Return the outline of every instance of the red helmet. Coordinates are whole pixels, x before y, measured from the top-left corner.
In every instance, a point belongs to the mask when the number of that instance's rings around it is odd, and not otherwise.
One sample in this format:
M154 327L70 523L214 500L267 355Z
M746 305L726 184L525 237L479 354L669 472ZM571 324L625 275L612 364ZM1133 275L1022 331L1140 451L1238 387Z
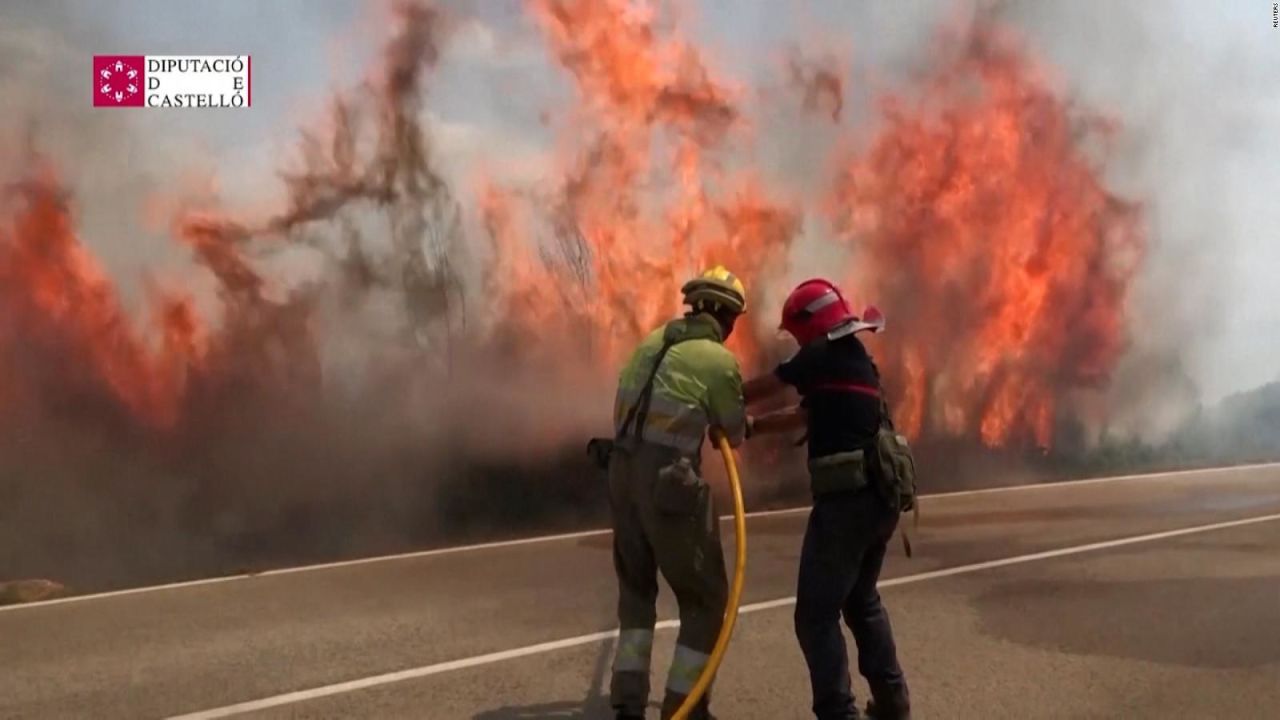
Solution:
M858 320L836 285L824 279L809 279L797 286L787 298L783 306L781 328L791 334L802 346L848 323Z

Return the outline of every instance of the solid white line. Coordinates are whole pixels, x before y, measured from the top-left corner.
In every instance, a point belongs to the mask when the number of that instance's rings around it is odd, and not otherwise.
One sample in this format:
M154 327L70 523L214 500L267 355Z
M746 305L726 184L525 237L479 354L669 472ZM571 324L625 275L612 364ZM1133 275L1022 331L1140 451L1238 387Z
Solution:
M1127 481L1142 481L1170 479L1191 475L1206 475L1265 468L1280 468L1280 463L1257 463L1253 464L1172 471L1157 473L1149 473L1055 481L946 492L931 494L922 494L921 497L938 498L985 495L1024 490L1051 489L1057 487L1070 487Z
M284 575L409 559L414 559L594 537L610 534L612 529L606 528L440 548L326 563L274 569L253 573L246 573L91 594L79 595L33 603L0 606L0 613L169 590L198 587L254 578ZM1204 475L1267 468L1280 468L1280 463L1257 464L1166 472L1057 481L937 493L922 493L921 498L938 499L1118 482L1169 479L1189 475ZM809 506L746 513L749 519L795 514L809 511ZM720 517L722 521L732 520L731 514Z
M589 644L617 637L617 630L604 631L455 660L317 687L172 717L166 720L212 720L390 684ZM886 588L1015 565L1201 533L1280 520L1280 513L1271 514L1116 539L952 567L884 580L879 583L879 587ZM790 606L795 603L795 596L740 606L740 615ZM656 629L668 629L680 626L677 620L666 620L656 624Z
M494 549L598 536L609 533L610 529L597 529L585 531L492 542L462 546L456 546L326 563L266 570L254 573L245 573L91 594L73 596L32 603L0 606L0 612L43 607L126 596L168 590L198 587L260 577L275 576L408 559L429 557L481 550Z

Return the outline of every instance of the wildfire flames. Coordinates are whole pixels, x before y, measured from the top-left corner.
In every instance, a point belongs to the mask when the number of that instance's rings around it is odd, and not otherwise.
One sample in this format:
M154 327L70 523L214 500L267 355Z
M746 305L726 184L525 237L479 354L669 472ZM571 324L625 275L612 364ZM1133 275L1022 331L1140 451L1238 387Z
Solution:
M3 333L0 337L1 396L0 415L38 397L55 406L85 403L113 404L142 422L157 428L171 427L177 419L186 369L202 356L202 335L190 305L181 298L158 298L157 306L162 342L157 350L147 346L126 317L109 280L75 235L65 203L49 167L35 167L28 184L18 189L9 227L0 227L0 308L5 309Z
M964 54L932 76L918 105L890 97L884 103L885 127L866 153L846 162L833 194L836 221L845 239L858 247L863 263L857 276L892 315L897 336L884 346L900 405L900 421L912 435L927 430L959 435L975 432L986 445L1002 445L1015 438L1050 446L1059 397L1070 390L1104 386L1126 346L1125 297L1145 248L1140 209L1112 195L1103 184L1101 170L1083 151L1093 140L1103 148L1113 127L1102 118L1073 116L1064 102L1036 81L1036 70L1010 41L989 28L978 31Z
M564 120L567 138L556 174L563 178L550 203L555 210L550 222L556 252L550 263L539 263L527 253L539 244L528 236L529 226L512 222L514 197L499 188L488 187L483 202L488 227L503 256L497 277L512 290L506 317L525 333L586 336L585 352L616 365L638 337L678 311L680 284L697 269L722 262L760 287L776 281L785 269L788 246L798 230L799 214L771 199L752 172L727 173L718 162L742 120L733 85L712 75L696 48L679 38L659 38L649 17L632 12L633 4L616 0L535 0L529 6L543 29L553 53L572 76L580 103ZM761 340L749 330L734 342L739 351L751 356ZM729 189L717 198L709 189L719 183ZM570 319L565 328L554 328L561 317ZM572 295L559 289L571 285Z
M31 408L56 416L124 419L155 433L176 432L229 387L293 384L322 390L325 376L315 351L316 310L331 293L390 291L402 300L409 334L432 355L464 350L512 355L528 366L612 372L640 336L679 311L679 286L697 268L722 262L747 280L753 313L731 342L748 367L759 369L773 348L776 307L793 277L788 264L806 217L826 221L851 259L829 273L886 311L891 330L876 347L903 426L912 434L968 437L990 445L1051 442L1068 393L1104 385L1126 346L1125 298L1145 247L1140 209L1113 196L1102 177L1109 124L1077 112L1047 85L1018 43L982 27L961 56L942 59L926 83L883 100L880 126L869 143L833 146L828 196L795 199L749 160L754 142L748 92L716 68L698 47L623 0L529 0L527 8L572 84L576 104L551 117L560 134L549 182L536 191L489 178L460 196L432 167L431 143L415 116L426 75L447 59L435 10L403 4L377 80L336 103L327 136L307 136L303 167L287 175L290 203L274 216L253 221L208 214L175 218L175 235L217 280L225 310L220 320L199 317L191 297L155 291L149 327L128 318L111 281L78 240L71 205L51 167L36 160L0 206L0 432ZM283 242L316 249L338 270L280 300L267 299L268 278L254 256L264 242ZM839 124L846 99L838 71L792 63L790 71L805 88L804 106ZM372 206L386 224L358 229L348 212ZM457 266L471 256L490 257L469 288ZM367 239L381 232L392 237L391 250L376 251ZM463 319L464 298L481 310ZM492 253L465 252L488 243Z

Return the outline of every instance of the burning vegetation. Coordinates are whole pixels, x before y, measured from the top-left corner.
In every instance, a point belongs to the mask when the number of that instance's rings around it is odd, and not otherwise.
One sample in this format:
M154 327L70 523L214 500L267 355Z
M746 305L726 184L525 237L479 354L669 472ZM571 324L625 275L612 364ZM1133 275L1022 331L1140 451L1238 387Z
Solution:
M1055 424L1071 392L1105 387L1126 346L1125 299L1145 249L1141 209L1109 192L1093 150L1103 157L1112 125L1103 118L1078 113L1037 79L1037 68L994 28L979 28L958 58L936 69L917 103L890 96L884 100L884 127L866 152L845 162L833 191L834 218L843 239L856 247L862 260L852 276L893 313L895 336L881 352L899 403L900 422L911 435L934 434L973 438L990 447L1032 443L1046 449L1053 443Z
M847 261L828 273L887 311L890 333L874 345L901 423L911 435L991 447L1049 447L1078 395L1104 388L1126 345L1125 296L1144 253L1141 209L1109 192L1103 173L1111 124L1066 102L1016 40L985 24L958 55L939 57L926 80L884 98L876 128L846 128L842 71L793 59L788 71L804 112L842 127L823 197L797 198L751 161L754 138L748 92L716 68L693 42L622 0L529 0L527 9L572 85L574 105L552 118L560 134L548 181L534 190L487 177L475 188L453 185L437 167L421 115L431 73L447 56L448 23L428 4L401 3L377 73L366 84L336 99L323 130L304 133L297 164L283 174L289 201L266 217L242 218L209 208L172 218L173 236L217 282L220 316L205 318L184 292L153 290L146 317L126 314L114 283L80 241L74 202L53 166L34 152L0 198L0 498L0 574L56 570L93 585L230 570L237 566L380 550L470 532L510 532L555 508L566 525L598 517L604 503L580 453L582 440L608 421L613 372L638 337L678 311L679 286L696 268L722 262L749 281L752 320L730 342L747 369L762 370L776 357L775 304L796 278L789 266L806 222L822 224ZM289 286L271 275L262 257L285 248L320 258L320 273Z

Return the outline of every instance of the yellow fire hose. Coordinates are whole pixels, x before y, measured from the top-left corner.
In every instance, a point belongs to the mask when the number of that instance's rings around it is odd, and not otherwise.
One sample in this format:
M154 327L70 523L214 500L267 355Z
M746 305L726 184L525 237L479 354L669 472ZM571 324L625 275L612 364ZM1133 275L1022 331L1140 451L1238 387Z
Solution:
M707 663L684 702L672 716L672 720L686 720L689 714L706 692L722 661L737 619L740 600L744 583L746 560L746 541L744 505L740 480L732 449L725 436L717 435L717 444L726 467L734 504L735 548L736 552L735 567L723 624Z

